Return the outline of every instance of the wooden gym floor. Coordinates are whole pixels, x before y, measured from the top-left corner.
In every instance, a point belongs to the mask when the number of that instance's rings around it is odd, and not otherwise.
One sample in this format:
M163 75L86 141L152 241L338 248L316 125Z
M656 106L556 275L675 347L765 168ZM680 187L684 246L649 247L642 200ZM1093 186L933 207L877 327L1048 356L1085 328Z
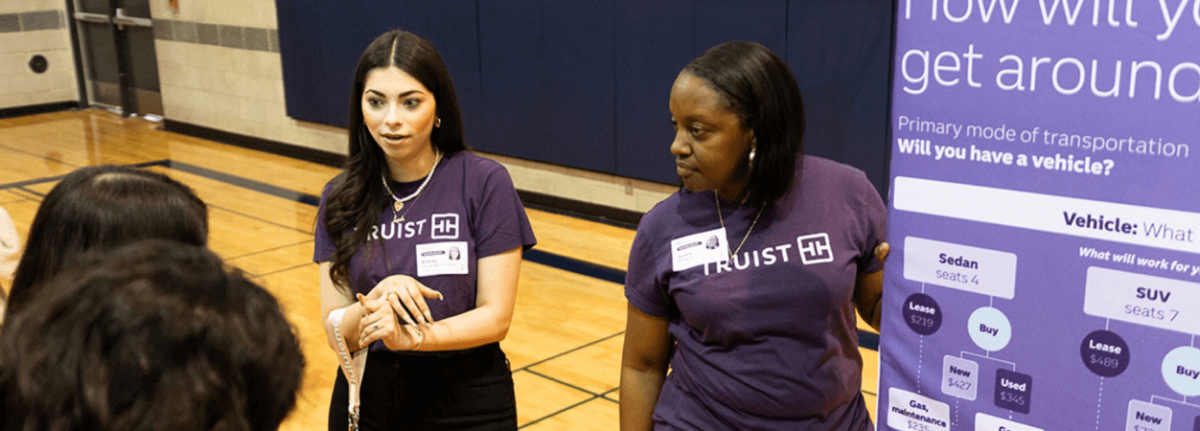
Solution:
M325 430L330 393L336 369L336 356L327 346L320 321L317 266L311 262L316 201L324 184L338 172L335 168L158 130L157 124L93 109L0 119L0 205L10 213L23 240L42 198L60 178L78 167L100 164L130 164L161 172L191 186L210 207L210 247L231 264L241 268L276 295L299 334L308 365L297 405L281 430ZM529 430L613 430L618 429L619 376L626 304L621 283L633 237L632 230L528 208L539 246L524 255L515 314L508 337L501 345L512 363L520 427ZM874 349L861 348L864 358L864 395L874 416L879 356ZM9 280L0 280L6 290Z

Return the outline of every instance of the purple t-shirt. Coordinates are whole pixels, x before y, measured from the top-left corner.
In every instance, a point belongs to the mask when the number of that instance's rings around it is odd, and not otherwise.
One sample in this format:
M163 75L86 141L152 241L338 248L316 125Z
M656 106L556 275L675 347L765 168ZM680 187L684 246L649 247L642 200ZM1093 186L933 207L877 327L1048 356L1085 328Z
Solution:
M669 317L669 332L678 343L653 417L658 429L855 430L872 428L860 391L862 359L859 353L855 308L852 300L857 274L882 270L872 251L884 239L885 205L861 170L814 156L803 156L802 176L797 175L788 194L765 209L735 259L674 271L672 240L720 228L714 193L682 190L660 203L642 218L632 247L626 281L626 295L631 305L650 315ZM759 209L722 202L729 251L737 248ZM674 248L716 244L705 234L699 242L678 242ZM672 297L673 308L664 296L664 290Z
M505 169L498 163L466 151L459 151L441 161L428 185L418 197L407 202L400 212L406 221L393 224L394 214L391 204L383 209L369 239L369 253L363 247L351 258L349 278L352 292L367 294L379 282L390 275L406 274L444 295L444 300L427 300L433 319L440 320L476 308L477 260L517 247L532 248L536 241L523 206ZM333 186L332 180L325 188L320 203L315 233L314 262L330 261L336 248L324 226L326 203ZM407 196L419 187L423 179L415 182L399 183L389 180L389 185L396 196ZM377 341L371 351L386 350L385 346ZM382 250L376 240L382 240Z

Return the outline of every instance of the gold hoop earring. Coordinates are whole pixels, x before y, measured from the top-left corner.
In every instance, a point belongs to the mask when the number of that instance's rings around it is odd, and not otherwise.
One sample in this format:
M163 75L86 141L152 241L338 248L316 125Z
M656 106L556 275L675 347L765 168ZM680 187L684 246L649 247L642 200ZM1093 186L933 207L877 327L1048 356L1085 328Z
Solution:
M436 117L435 120L435 128L440 127L441 123L441 121L440 117Z

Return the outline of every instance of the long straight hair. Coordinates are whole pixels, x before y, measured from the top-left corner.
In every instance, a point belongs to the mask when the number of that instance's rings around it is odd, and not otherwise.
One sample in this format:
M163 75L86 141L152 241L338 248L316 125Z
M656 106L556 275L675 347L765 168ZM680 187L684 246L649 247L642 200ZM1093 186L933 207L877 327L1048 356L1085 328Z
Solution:
M726 105L741 121L743 127L752 129L757 143L755 159L750 167L749 178L738 199L744 198L749 205L756 206L777 200L786 194L795 175L800 171L798 155L803 152L803 137L805 129L805 117L802 97L794 76L786 64L766 47L755 42L733 41L711 48L686 66L683 71L705 80L723 98Z
M379 177L386 167L386 156L365 125L362 109L362 99L367 75L375 69L395 67L412 76L431 92L436 103L436 118L441 118L441 125L432 130L431 142L446 157L468 148L464 141L462 121L457 99L448 71L441 57L430 42L410 32L397 29L383 34L373 41L361 55L355 74L349 105L348 156L342 173L335 179L333 189L327 198L324 224L336 248L331 260L330 276L341 291L349 293L350 273L349 262L356 252L368 243L370 228L378 222L379 213L390 203Z
M25 249L14 276L8 307L10 312L16 311L39 287L73 261L90 252L104 252L125 244L144 239L169 239L192 245L206 246L208 233L207 206L188 187L162 174L126 166L102 165L78 169L65 177L46 196L39 208L30 229Z

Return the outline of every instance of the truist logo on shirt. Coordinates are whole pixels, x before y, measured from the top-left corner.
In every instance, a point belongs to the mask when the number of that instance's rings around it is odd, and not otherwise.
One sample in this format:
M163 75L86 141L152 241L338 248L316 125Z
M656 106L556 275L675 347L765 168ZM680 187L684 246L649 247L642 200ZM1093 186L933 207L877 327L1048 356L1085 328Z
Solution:
M391 223L385 222L371 228L370 238L373 240L378 240L382 237L383 239L388 240L395 238L400 239L412 238L418 236L423 235L425 225L428 220L422 219L415 221L411 221L400 223Z
M834 260L829 238L827 233L820 233L809 235L801 236L797 238L799 253L803 264L807 265L813 264L830 262Z
M433 214L431 222L431 239L457 239L459 236L459 214L450 213L448 214Z
M834 261L832 245L827 232L800 236L796 238L796 248L790 243L785 243L756 250L743 251L734 255L729 259L722 258L718 261L707 262L703 264L704 275L717 274L773 265L780 262L785 263L793 261L794 257L799 254L801 264L808 265L820 264Z

